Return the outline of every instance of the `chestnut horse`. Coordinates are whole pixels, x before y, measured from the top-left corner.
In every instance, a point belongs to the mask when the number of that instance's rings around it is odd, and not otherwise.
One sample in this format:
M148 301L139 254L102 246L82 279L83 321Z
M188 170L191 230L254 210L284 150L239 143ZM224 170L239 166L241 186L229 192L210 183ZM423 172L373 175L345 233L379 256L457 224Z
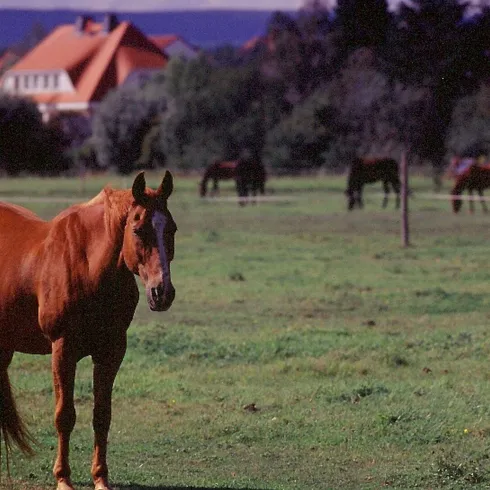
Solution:
M391 158L377 158L373 159L357 158L353 162L349 171L345 193L348 199L348 209L352 210L357 203L359 208L363 208L363 203L362 194L364 185L380 181L383 183L384 195L382 205L383 209L387 206L388 198L390 191L390 186L396 194L396 208L398 209L400 205L400 199L401 183L399 175L399 171L398 162Z
M242 159L238 160L235 171L236 188L239 199L239 204L242 206L246 204L249 194L252 196L252 204L254 201L253 199L259 191L263 196L265 192L265 185L267 178L267 174L264 166L260 160L256 158L252 158L250 159Z
M75 424L74 384L77 361L86 356L92 356L94 401L93 414L94 445L91 473L96 490L108 490L107 442L111 418L111 394L115 378L126 351L126 332L132 320L140 296L134 275L138 275L145 288L149 308L154 311L168 311L176 294L171 279L170 266L174 253L174 235L177 228L166 203L173 189L173 178L167 171L157 191L147 188L143 172L136 177L130 190L114 190L107 187L90 201L70 207L50 221L44 221L28 210L8 203L0 203L0 427L8 455L14 443L26 454L32 453L29 435L18 413L12 396L7 369L15 352L34 354L52 354L52 369L55 397L55 425L58 441L53 471L58 490L73 490L69 460L70 436Z
M235 171L237 163L236 161L216 161L207 167L200 183L200 196L205 197L207 193L207 185L209 180L213 181L212 195L219 193L219 186L218 184L220 180L229 180L235 178Z
M473 164L457 176L455 184L451 192L452 198L452 204L454 213L458 213L462 206L462 199L457 197L461 195L464 190L467 189L470 197L469 204L469 209L471 213L474 213L473 191L477 191L479 195L482 208L484 212L488 211L486 204L483 197L483 190L490 187L490 165Z

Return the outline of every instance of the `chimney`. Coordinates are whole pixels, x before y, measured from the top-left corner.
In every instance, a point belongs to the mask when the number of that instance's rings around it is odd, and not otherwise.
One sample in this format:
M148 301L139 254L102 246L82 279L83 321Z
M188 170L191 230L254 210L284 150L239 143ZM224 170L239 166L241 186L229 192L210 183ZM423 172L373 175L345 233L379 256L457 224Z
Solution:
M119 22L116 15L108 13L109 14L105 14L103 22L103 32L107 34L111 32L118 26Z
M86 15L80 15L76 17L75 26L75 32L78 34L82 35L85 31L88 21L93 20L92 16Z

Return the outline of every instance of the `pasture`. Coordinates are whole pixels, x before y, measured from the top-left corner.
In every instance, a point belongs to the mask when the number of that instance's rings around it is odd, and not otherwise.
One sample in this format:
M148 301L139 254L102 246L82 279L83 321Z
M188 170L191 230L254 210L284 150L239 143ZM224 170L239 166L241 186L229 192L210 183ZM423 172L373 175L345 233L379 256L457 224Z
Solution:
M129 349L115 383L109 453L110 479L116 489L233 489L250 490L422 488L488 488L490 484L490 222L477 205L475 215L469 216L467 202L459 215L453 215L449 201L416 197L432 191L430 178L411 178L411 248L400 247L400 217L391 194L387 209L381 209L381 185L365 187L365 209L346 212L345 177L270 179L266 187L275 200L241 208L233 200L203 201L198 196L198 178L176 178L169 206L178 225L172 276L178 295L167 313L151 313L142 296L129 335ZM36 457L29 459L15 452L10 470L14 489L54 489L52 470L56 444L49 357L16 355L9 371L19 409L38 443ZM49 218L70 204L62 199L86 200L110 182L116 187L131 185L132 179L110 176L89 179L82 184L76 179L17 179L0 181L0 195ZM76 384L77 424L72 437L71 457L74 483L78 489L90 489L91 427L91 360L80 361ZM222 198L235 195L232 182L220 184ZM163 174L147 174L148 185L157 186ZM4 461L1 486L9 486ZM451 183L446 181L442 193L447 193Z

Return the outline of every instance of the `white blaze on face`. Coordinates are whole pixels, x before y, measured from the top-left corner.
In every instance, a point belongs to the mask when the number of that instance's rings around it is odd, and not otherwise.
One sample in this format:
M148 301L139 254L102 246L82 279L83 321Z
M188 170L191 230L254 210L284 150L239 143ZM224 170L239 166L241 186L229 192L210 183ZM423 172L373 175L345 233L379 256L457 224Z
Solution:
M170 266L169 258L167 252L164 241L164 237L165 229L167 225L168 221L167 217L163 213L159 211L154 211L152 219L152 225L155 231L157 239L157 243L160 260L162 275L163 282L165 291L168 291L171 285Z

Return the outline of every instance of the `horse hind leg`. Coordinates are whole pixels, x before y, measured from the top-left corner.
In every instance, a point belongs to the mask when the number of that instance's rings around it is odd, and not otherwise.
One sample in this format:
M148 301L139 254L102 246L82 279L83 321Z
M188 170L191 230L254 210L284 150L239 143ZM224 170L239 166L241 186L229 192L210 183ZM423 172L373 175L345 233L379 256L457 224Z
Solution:
M212 193L213 197L218 195L219 193L219 186L218 179L214 179L213 182L213 188Z
M112 406L111 398L114 381L124 356L125 350L125 342L116 343L119 347L107 357L100 356L101 359L94 358L93 382L94 402L93 420L94 438L94 448L91 472L94 484L95 490L110 490L108 478L107 453L108 438L111 420Z
M0 436L4 441L6 449L6 454L7 472L9 468L9 455L14 444L26 455L32 455L33 451L31 445L34 441L28 432L21 419L16 407L15 401L13 397L8 374L8 368L13 357L13 351L0 350Z
M401 197L401 183L398 178L397 178L392 184L394 192L395 192L396 196L396 201L395 205L396 209L400 209ZM409 196L411 195L411 191L407 190Z
M389 183L386 181L384 181L383 184L384 195L382 203L382 208L386 208L387 207L390 191Z
M52 369L55 398L55 425L58 437L57 453L53 469L53 473L58 483L57 490L73 490L73 486L71 480L71 469L69 463L69 447L71 434L75 425L76 419L76 415L74 403L74 385L76 369L76 356L72 349L65 348L65 339L58 339L53 345L52 362Z

